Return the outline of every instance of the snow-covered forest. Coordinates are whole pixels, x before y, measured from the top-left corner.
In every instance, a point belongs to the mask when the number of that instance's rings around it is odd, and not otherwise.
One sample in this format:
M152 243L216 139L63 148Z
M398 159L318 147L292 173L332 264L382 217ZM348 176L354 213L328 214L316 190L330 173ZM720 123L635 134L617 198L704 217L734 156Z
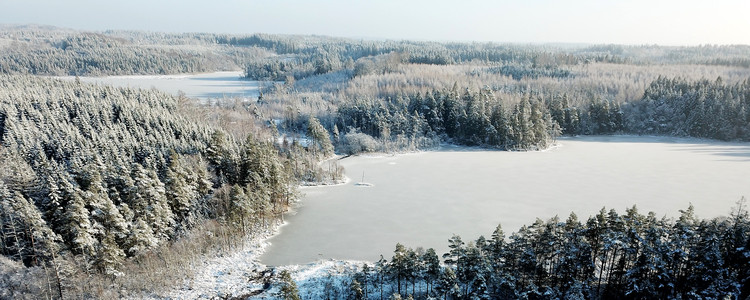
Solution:
M518 151L547 149L561 135L633 134L683 136L750 142L750 46L678 47L598 45L572 46L356 40L318 36L238 35L199 33L175 34L121 31L87 32L47 27L2 25L0 29L0 249L0 298L87 298L156 297L192 275L203 258L237 252L249 238L273 232L288 208L299 198L297 185L341 182L342 170L334 162L321 163L336 153L411 151L448 143ZM748 297L750 225L743 201L730 217L699 221L688 208L677 221L639 214L634 207L623 215L604 211L582 223L573 215L566 221L538 221L506 237L499 228L493 236L465 243L457 236L452 238L450 254L397 247L393 258L370 264L347 276L347 289L336 292L337 297L379 299L384 296L470 298L695 298ZM107 75L196 73L223 70L244 70L246 78L272 82L255 100L212 101L207 104L153 90L121 88L54 79L50 75ZM297 288L288 272L273 283L282 298L294 298Z
M25 26L0 25L0 46L3 50L0 60L0 74L14 74L99 76L104 75L159 74L190 73L238 69L245 63L243 57L263 57L269 54L259 48L247 48L225 47L215 44L215 35L193 34L184 35L132 32L82 32L66 29L31 25Z
M250 38L229 41L234 44L262 47L280 54L247 64L246 75L251 79L285 81L277 86L277 94L267 97L269 102L311 109L331 131L336 131L342 151L352 153L361 148L383 150L428 148L442 142L520 150L545 148L558 135L629 133L703 137L725 140L748 140L748 61L748 46L661 47L653 46L599 46L558 48L550 46L528 46L485 44L453 44L406 42L358 42L344 39L298 38L256 35ZM356 141L354 146L346 144L348 134Z
M175 264L187 266L189 260L218 249L230 250L254 232L262 232L275 225L278 217L296 198L294 187L307 176L319 174L317 162L329 149L318 150L320 154L309 154L298 145L275 146L264 130L250 131L243 141L209 121L194 121L203 112L180 99L152 90L138 90L98 86L39 77L2 75L1 80L0 112L2 151L0 190L0 250L3 255L39 272L34 277L40 284L30 297L112 297L94 292L114 280L128 289L128 281L161 280L165 284L181 276L176 268L169 271L174 277L162 278L147 266L169 253ZM190 243L191 247L176 249L175 241ZM243 124L244 130L253 130L251 122ZM17 297L12 288L6 296ZM139 277L148 273L148 279Z
M408 248L398 243L390 260L382 258L373 264L364 264L352 277L348 294L355 299L381 299L383 294L417 298L490 299L673 299L685 298L716 299L731 295L741 298L750 294L750 242L747 237L750 227L746 203L741 200L728 218L701 220L695 218L692 206L680 211L680 217L675 220L657 217L653 212L643 215L634 206L621 215L615 210L604 210L582 222L574 213L563 221L556 217L545 221L540 219L507 236L499 225L489 238L481 237L466 242L456 234L448 240L450 251L440 256L432 249Z

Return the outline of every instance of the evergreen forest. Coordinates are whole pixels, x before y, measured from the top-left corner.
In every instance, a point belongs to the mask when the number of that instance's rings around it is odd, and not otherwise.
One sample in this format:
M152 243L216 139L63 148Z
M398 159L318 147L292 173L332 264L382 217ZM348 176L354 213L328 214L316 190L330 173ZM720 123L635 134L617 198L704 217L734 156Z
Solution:
M507 236L499 225L488 239L482 236L474 240L465 241L456 234L448 240L450 251L439 256L434 249L408 248L398 243L390 260L382 258L370 265L365 264L355 273L348 289L340 292L354 299L382 299L383 295L408 298L487 299L714 299L727 298L743 299L750 295L750 244L747 205L743 198L727 218L700 220L695 217L692 206L680 211L680 216L675 220L657 217L653 212L643 215L634 206L621 215L613 209L608 211L603 209L583 222L573 213L564 221L557 217L544 221L540 219Z
M169 33L126 31L89 32L34 25L0 25L0 299L36 299L166 297L161 292L188 278L203 259L241 251L245 241L275 233L285 214L300 198L298 186L341 183L344 171L332 157L369 152L404 152L432 149L446 143L502 151L537 151L552 147L560 136L621 134L690 137L740 142L750 142L750 45L684 47L601 45L532 45L358 40L333 37L259 34ZM506 236L499 225L491 237L465 241L457 235L449 239L450 252L444 254L398 244L392 258L362 265L337 297L354 299L417 298L472 299L705 299L750 297L750 223L745 202L741 200L726 218L697 219L691 206L674 219L656 217L663 212L642 214L634 207L621 214L612 209L580 220L574 213L567 219L538 220ZM187 74L241 69L244 79L264 82L257 99L226 99L207 103L158 91L83 83L78 76ZM299 297L289 274L281 273L273 284L282 286L282 299Z

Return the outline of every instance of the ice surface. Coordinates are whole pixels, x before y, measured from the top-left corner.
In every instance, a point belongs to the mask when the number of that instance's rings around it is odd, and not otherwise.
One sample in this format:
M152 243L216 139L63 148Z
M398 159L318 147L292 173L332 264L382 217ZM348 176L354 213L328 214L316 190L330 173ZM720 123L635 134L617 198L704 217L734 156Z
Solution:
M560 146L543 152L517 152L489 151L475 148L447 147L439 151L423 152L416 155L373 155L347 158L339 161L353 182L338 186L305 188L303 203L296 214L285 218L289 224L282 229L280 234L269 240L271 244L260 260L269 265L305 264L320 259L376 260L380 254L390 257L397 241L409 247L434 247L440 255L447 250L447 240L455 233L466 239L475 239L480 235L489 236L499 223L508 235L538 218L548 219L557 215L563 220L573 211L583 221L603 207L616 209L623 214L627 207L637 205L642 214L652 210L659 216L676 216L692 202L698 217L709 218L727 214L741 196L750 196L750 144L661 137L607 136L566 138L559 140ZM358 186L364 170L369 188Z
M233 71L231 72L219 72L199 74L155 75L139 75L117 76L95 77L79 77L82 82L105 84L121 87L142 88L147 89L154 88L173 95L177 95L181 90L188 98L195 98L203 100L233 98L237 97L243 99L256 100L259 94L258 90L259 82L255 81L246 80L242 78L242 72ZM73 80L75 77L70 76L60 77L67 80Z

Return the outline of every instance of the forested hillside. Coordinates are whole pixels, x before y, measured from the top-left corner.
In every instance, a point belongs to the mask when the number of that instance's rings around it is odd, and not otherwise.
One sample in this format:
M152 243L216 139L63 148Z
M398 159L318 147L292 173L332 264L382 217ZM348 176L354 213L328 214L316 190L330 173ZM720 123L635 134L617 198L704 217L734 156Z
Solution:
M181 155L192 155L206 151L210 136L209 129L168 113L176 107L176 102L162 100L163 94L92 86L28 77L2 77L4 92L0 114L3 121L2 136L5 169L18 171L7 174L3 181L3 197L9 205L32 205L23 210L37 211L42 220L35 220L34 224L21 224L39 231L53 230L70 250L95 258L107 252L123 257L125 253L136 254L154 246L172 236L177 225L193 222L191 205L207 194L211 185L205 168L198 163L188 169L180 165ZM43 247L58 247L55 236L45 234L38 237L35 242L41 249L31 247L32 236L5 237L3 245L4 254L28 261L37 261L36 255L51 251ZM168 190L163 182L182 181L182 187L171 186ZM98 259L103 269L110 267L108 258ZM4 225L14 226L13 217L6 215ZM99 249L107 241L113 249ZM6 207L5 215L15 211ZM12 228L4 231L25 232Z
M257 48L217 45L213 34L166 34L135 32L81 32L63 29L33 26L1 26L0 31L0 74L64 75L95 76L110 75L191 73L241 69L248 57L263 57L269 55L267 51Z
M175 241L183 239L190 241L193 227L224 234L224 239L243 240L246 230L253 232L267 228L295 197L292 167L276 147L266 139L250 135L243 141L238 141L223 130L208 123L190 119L181 113L178 99L159 92L98 86L29 76L0 76L0 198L0 253L31 268L43 267L49 287L39 292L49 297L71 296L99 297L76 280L92 281L64 274L101 274L124 279L138 277L137 269L123 274L124 263L166 250Z

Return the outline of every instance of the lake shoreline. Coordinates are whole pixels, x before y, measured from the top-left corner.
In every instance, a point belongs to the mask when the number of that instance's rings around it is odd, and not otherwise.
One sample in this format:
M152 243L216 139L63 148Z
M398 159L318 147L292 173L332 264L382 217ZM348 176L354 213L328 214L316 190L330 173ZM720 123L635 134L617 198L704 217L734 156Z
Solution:
M245 278L255 276L266 270L288 270L301 289L316 288L315 280L333 274L341 274L358 268L364 263L372 264L373 260L343 259L320 257L313 261L305 263L272 265L264 262L262 257L272 250L273 240L288 230L293 230L289 217L299 214L309 199L303 197L285 213L285 221L268 230L260 237L248 242L244 250L225 256L209 259L201 270L196 271L196 278L169 293L169 297L197 297L219 292L236 296L263 290L259 295L274 295L276 287L264 291L260 282L251 281L248 285L246 280L233 281L232 277ZM727 146L743 146L750 150L750 143L725 142L693 138L650 136L616 135L618 136L600 136L566 137L558 141L558 146L545 153L539 151L527 152L508 152L521 155L536 154L547 155L570 146L565 142L587 142L591 143L612 142L625 144L654 143L670 143L674 145L711 144L721 144ZM448 149L440 148L414 152L398 153L374 153L352 156L328 158L344 163L358 159L368 161L386 160L398 164L398 158L423 156L426 154L444 151L472 153L494 152L505 153L491 149L479 149L475 147L447 146ZM354 182L347 176L346 183L336 185L302 186L301 190L308 191L339 189ZM676 214L681 207L672 211L656 211L657 215ZM520 228L504 227L508 236ZM581 221L595 214L584 214L576 212ZM626 207L610 207L620 212ZM417 244L404 244L410 247L425 246ZM527 219L524 224L531 224L535 219ZM725 208L725 215L729 213L731 204ZM387 256L393 249L379 253ZM563 220L567 214L558 214ZM468 238L477 238L472 235L464 235ZM555 215L538 217L550 218ZM315 291L305 291L305 293L315 293ZM445 241L451 236L444 236ZM495 228L487 228L488 231ZM440 255L441 251L436 249Z

